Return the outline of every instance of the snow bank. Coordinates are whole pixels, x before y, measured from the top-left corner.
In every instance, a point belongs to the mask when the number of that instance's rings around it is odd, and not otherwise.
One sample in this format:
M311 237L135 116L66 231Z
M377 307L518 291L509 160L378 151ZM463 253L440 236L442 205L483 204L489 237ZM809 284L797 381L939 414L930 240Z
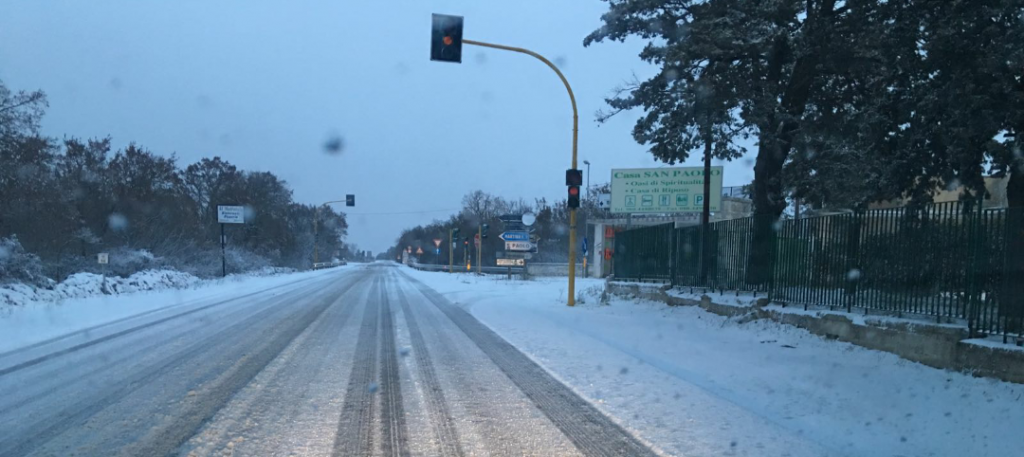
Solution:
M144 270L124 278L105 276L92 273L76 273L51 288L40 288L21 283L0 285L0 307L13 307L41 303L50 303L70 299L107 295L120 295L148 291L191 288L215 280L205 280L191 274L173 270ZM227 277L262 277L294 272L294 269L278 267L263 267L246 273Z
M566 279L540 278L530 282L402 270L434 288L454 302L469 307L474 315L602 410L668 454L692 456L819 456L826 455L873 456L1018 455L1024 444L1018 425L1024 423L1024 386L927 367L886 353L815 336L804 330L767 320L748 322L709 313L697 307L670 307L658 302L611 297L605 306L599 301L600 280L576 280L583 303L571 309L565 305Z
M0 306L24 306L32 303L51 302L75 298L81 298L100 295L116 295L155 290L188 288L199 284L203 280L193 275L171 270L146 270L134 274L126 278L111 277L90 273L77 273L70 276L50 289L39 288L17 283L0 286Z

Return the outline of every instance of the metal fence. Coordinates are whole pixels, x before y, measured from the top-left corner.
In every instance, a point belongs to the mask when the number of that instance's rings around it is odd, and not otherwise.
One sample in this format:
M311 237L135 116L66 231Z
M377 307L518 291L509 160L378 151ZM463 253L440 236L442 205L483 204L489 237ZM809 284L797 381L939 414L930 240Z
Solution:
M710 223L706 237L701 226L675 228L670 224L626 231L616 235L614 265L615 278L669 282L679 286L764 292L773 300L786 303L840 308L881 310L897 315L909 314L930 316L939 321L965 321L974 336L988 333L1024 337L1024 208L989 209L954 201L916 209L897 208L759 223L754 217Z

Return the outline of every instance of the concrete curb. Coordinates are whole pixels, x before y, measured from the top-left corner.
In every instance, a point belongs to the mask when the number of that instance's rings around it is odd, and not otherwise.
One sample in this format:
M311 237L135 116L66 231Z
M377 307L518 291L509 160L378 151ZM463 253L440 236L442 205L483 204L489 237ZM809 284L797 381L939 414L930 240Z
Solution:
M1024 384L1024 351L982 346L963 342L968 336L967 329L912 323L896 323L879 321L862 324L853 322L849 317L838 314L811 315L781 312L764 308L768 303L768 299L760 299L755 306L726 305L715 303L706 295L699 300L672 296L667 293L668 286L633 283L619 283L608 281L606 285L606 293L622 296L642 298L665 303L670 306L697 306L711 313L728 317L744 316L744 322L760 319L767 319L804 329L816 335L894 354L906 359L936 368L965 372L977 376L994 378L1004 381Z

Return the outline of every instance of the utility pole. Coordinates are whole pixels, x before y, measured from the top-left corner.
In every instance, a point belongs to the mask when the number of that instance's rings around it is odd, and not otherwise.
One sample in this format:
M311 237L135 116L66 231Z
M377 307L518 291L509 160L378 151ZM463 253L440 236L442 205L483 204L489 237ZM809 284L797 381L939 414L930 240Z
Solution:
M221 234L220 235L221 240L222 260L222 277L226 277L226 237L225 232L224 223L220 223Z
M351 194L347 195L345 200L337 200L325 202L315 207L313 222L314 234L314 270L319 262L318 257L318 248L319 240L318 227L319 211L322 206L334 203L346 203L346 206L355 206L355 196Z
M578 124L578 111L572 88L560 70L551 61L540 55L527 49L463 39L463 18L458 16L439 15L435 14L432 17L431 49L431 60L444 62L461 63L462 52L462 43L525 54L540 60L555 72L567 90L573 111L572 152L571 170L576 170L577 164ZM568 306L573 306L575 302L576 224L577 219L576 208L569 207L569 229Z
M705 133L703 188L704 198L701 219L702 246L701 255L701 272L700 274L701 282L706 284L710 264L709 260L710 250L710 203L711 197L710 193L711 185L711 157L713 144L710 114L707 114Z
M462 42L466 44L503 50L525 54L536 58L544 63L555 72L565 87L569 96L573 113L572 148L571 169L577 169L578 131L578 112L574 94L569 83L560 70L554 64L544 57L532 51L526 49L463 39ZM575 278L576 256L576 228L577 212L575 208L569 208L569 240L568 295L567 306L575 306Z

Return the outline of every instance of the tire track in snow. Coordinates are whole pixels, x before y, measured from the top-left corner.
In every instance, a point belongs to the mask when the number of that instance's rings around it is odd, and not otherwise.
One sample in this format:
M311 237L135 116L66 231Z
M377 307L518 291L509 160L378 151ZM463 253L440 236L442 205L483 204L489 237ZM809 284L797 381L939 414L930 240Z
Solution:
M170 455L199 430L201 426L228 402L235 393L246 385L304 331L318 319L347 292L359 282L353 279L336 293L328 293L327 297L315 297L321 301L294 319L286 319L282 329L269 337L268 341L250 353L246 354L208 388L201 390L177 416L172 423L155 431L133 445L121 450L120 455Z
M584 455L605 457L630 456L657 456L654 452L636 438L566 386L557 380L541 367L466 311L451 303L437 292L415 279L402 273L405 278L416 286L418 290L476 344Z
M419 373L424 385L423 390L428 413L435 437L438 443L440 455L447 457L460 457L464 455L456 427L435 370L435 366L427 347L425 340L403 290L398 287L398 299L410 333L412 348Z
M336 457L355 455L373 455L373 436L372 429L374 414L374 393L377 389L374 379L377 368L379 300L368 298L364 310L363 318L355 349L355 354L333 447L332 455ZM380 279L378 275L374 280L371 290L380 287Z
M17 437L9 440L0 440L0 455L19 455L26 454L54 439L64 431L82 424L94 415L140 389L161 379L205 353L220 354L225 352L230 344L238 345L233 339L257 323L271 319L276 319L275 315L289 313L287 309L272 305L287 300L290 296L279 296L270 301L258 311L226 328L212 339L195 341L164 361L125 378L122 382L75 403L55 417L49 418L20 432Z
M248 298L276 289L304 282L315 278L306 278L297 281L268 288L255 292L219 301L123 330L38 357L4 368L0 369L0 377L47 361L65 355L151 327L176 319L229 303ZM2 358L79 334L86 334L97 329L156 312L165 310L166 308L153 310L74 332L0 354L0 358Z
M384 456L406 456L410 455L407 438L405 416L403 408L396 347L395 342L395 330L388 292L389 279L386 275L381 284L379 309L381 318L382 333L381 334L380 387L381 397L382 448Z

